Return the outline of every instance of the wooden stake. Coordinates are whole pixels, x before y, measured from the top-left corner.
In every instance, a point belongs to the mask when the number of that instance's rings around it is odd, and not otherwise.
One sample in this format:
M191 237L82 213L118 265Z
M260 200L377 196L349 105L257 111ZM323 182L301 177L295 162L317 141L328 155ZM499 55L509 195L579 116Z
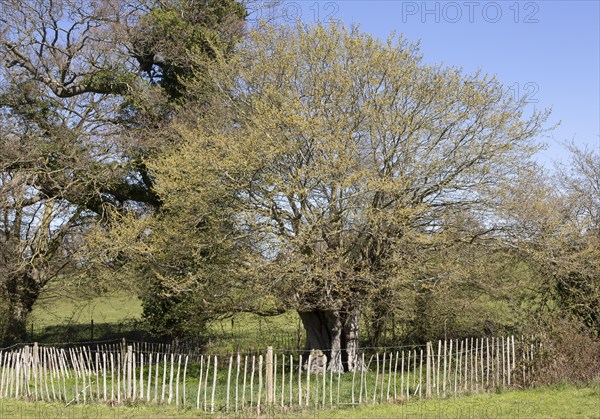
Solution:
M411 372L412 372L414 376L414 372L411 368L411 352L412 351L408 350L407 359L407 364L406 391L406 401L410 400L410 384Z
M113 402L114 400L114 355L111 351L110 355L110 359L111 377L111 390L110 401Z
M189 357L190 356L186 355L185 359L183 377L183 393L182 404L185 408L186 400L186 384L187 366Z
M238 351L236 359L236 373L235 394L235 410L236 414L238 412L239 396L239 379L240 373L241 357Z
M497 338L496 341L496 386L500 387L500 338Z
M509 388L511 385L511 367L510 352L511 354L510 347L510 341L511 343L510 337L507 337L506 342L506 362L507 380L507 384Z
M196 409L200 409L200 398L202 385L203 377L204 357L204 355L201 355L200 361L199 376L197 392L196 405Z
M416 384L417 374L416 375L417 367L417 352L415 348L413 351L413 389L417 390L415 389L417 388Z
M478 371L479 365L478 360L479 340L480 339L475 339L475 347L474 362L473 366L475 377L475 390L478 391L479 389L479 376Z
M261 403L263 384L263 358L262 354L260 355L259 356L259 366L258 370L259 376L259 380L257 398L257 414L261 415Z
M250 408L252 411L253 407L253 402L254 400L253 393L254 395L253 390L255 367L255 357L253 354L252 359L252 369L250 383Z
M167 355L168 354L164 353L163 358L163 371L162 388L161 399L161 403L164 403L166 390L166 381L167 361Z
M230 389L231 375L233 362L233 358L234 357L230 356L228 370L227 382L226 393L226 412L229 412L230 406Z
M284 353L282 353L282 358L281 356L282 362L281 369L282 373L281 386L281 402L280 404L283 409L284 406L285 399L284 401L285 394L285 359L286 357Z
M178 357L177 369L175 387L176 388L175 392L175 396L176 406L180 405L179 404L179 389L180 375L180 371L182 356L183 355L179 354Z
M158 401L158 385L159 381L160 361L160 353L157 353L156 358L154 388L154 395L153 402L157 403Z
M486 337L486 387L489 388L489 383L490 365L490 353L489 342L489 338Z
M419 376L419 386L418 384L419 390L419 397L421 400L422 396L422 379L423 359L423 350L421 347L420 352L420 357Z
M310 383L311 369L312 357L312 353L310 353L308 358L307 367L307 379L306 384L307 388L306 397L306 406L309 406L310 396Z
M123 358L122 356L117 356L117 402L120 403L121 401L121 389L122 391L121 384L121 373L122 369L121 366L121 362Z
M504 336L501 337L502 343L501 351L502 365L502 386L505 387L506 385L506 360L505 362L506 350L505 340Z
M326 380L327 376L326 371L327 366L326 362L324 362L322 368L322 407L324 408L326 400Z
M290 354L290 358L289 379L289 404L290 408L292 407L293 403L293 355Z
M243 378L242 397L242 410L246 409L245 408L246 396L246 382L247 372L248 360L248 356L246 355L244 359L244 373Z
M483 352L484 338L481 338L480 347L480 370L481 384L481 388L484 389L485 388L484 379L484 357Z
M340 402L340 394L341 374L341 368L338 368L337 377L337 389L336 406L338 406L339 408ZM356 370L357 366L355 361L354 370ZM341 354L340 352L340 356L341 358Z
M334 407L333 406L333 368L330 368L330 382L329 380L330 386L330 408ZM338 370L339 372L339 367Z
M213 383L211 397L211 413L214 413L215 403L215 396L216 388L217 374L218 362L216 354L214 357L213 376Z
M106 352L102 353L103 361L103 401L107 402L107 390L106 363L107 361L106 356Z
M468 372L469 362L469 354L470 356L468 339L469 338L465 339L465 356L464 377L464 390L468 392L469 377Z
M352 397L351 401L353 406L355 403L355 383L356 369L355 367L352 373ZM360 380L361 389L360 391L361 397L359 397L359 403L362 402L362 372L361 375Z
M273 365L274 361L273 352L273 346L267 347L266 364L266 401L268 406L272 405L274 399L273 395L274 391L273 380L273 374L274 370ZM262 368L261 370L261 378L262 376Z
M398 399L397 398L397 375L398 365L399 353L397 350L395 355L394 374L394 400ZM388 398L389 396L389 389L388 391Z
M363 403L362 402L363 388L364 387L363 383L365 366L364 361L364 353L361 354L362 360L362 362L360 372L359 393L359 404ZM353 391L353 397L352 402L354 406L354 376L356 372L354 369L353 374L353 385L352 383ZM368 397L365 393L365 401Z
M298 358L298 406L302 406L302 354L300 354Z
M377 391L378 382L379 372L379 355L377 352L376 359L376 374L374 387L373 394L373 398L372 403L375 404Z
M441 365L442 341L440 340L439 339L438 344L437 363L436 384L436 394L439 399L440 393L440 369ZM444 363L445 361L445 354L444 356ZM444 370L444 374L445 376L445 372Z
M151 387L152 371L153 355L150 351L148 365L147 387L146 397L146 401L149 402L151 401Z
M276 353L274 353L273 356L273 397L272 406L277 403L277 376L278 362L278 358Z
M139 396L140 400L144 399L144 389L145 391L144 382L144 375L143 377L144 369L144 358L143 353L139 353L140 359L139 380Z
M431 396L431 384L430 379L431 369L431 362L433 357L432 354L432 349L431 351L432 346L431 342L427 342L426 349L426 379L425 377L426 383L425 382L426 388L426 397L428 400Z
M137 387L136 384L136 354L134 351L132 354L132 362L131 360L132 365L131 384L130 389L131 387L131 398L134 402L136 398Z
M386 352L384 351L382 367L381 374L381 386L380 397L379 399L380 403L383 402L383 395L385 386L385 382L386 362Z
M515 348L514 335L511 336L512 343L511 348L512 346L512 370L515 370L516 368L515 355Z
M403 349L401 356L401 381L400 394L402 395L404 392L404 383L405 357L404 351ZM395 399L397 399L396 393L395 395Z

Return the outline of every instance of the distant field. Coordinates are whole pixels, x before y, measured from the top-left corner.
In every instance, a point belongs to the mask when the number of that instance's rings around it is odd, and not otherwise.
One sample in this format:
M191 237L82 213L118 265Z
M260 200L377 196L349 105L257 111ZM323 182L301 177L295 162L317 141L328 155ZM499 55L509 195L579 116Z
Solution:
M34 307L31 318L35 328L40 329L45 327L71 323L72 324L90 324L91 319L96 323L121 323L133 319L139 319L142 311L141 301L135 295L131 295L123 291L119 291L108 295L91 298L75 295L49 299L42 298Z
M60 295L50 288L35 305L29 323L30 341L51 342L81 341L111 339L118 339L122 337L139 340L151 340L144 331L144 326L141 321L142 307L140 299L124 291L118 291L110 294L92 297L82 294L72 293L68 295ZM209 326L209 334L206 345L207 352L220 353L242 350L263 350L269 345L289 349L296 349L299 342L303 342L303 332L298 316L294 311L272 317L263 317L247 313L240 313L230 317L212 322ZM94 320L93 336L91 325Z
M122 291L112 293L91 298L81 293L74 292L66 295L57 295L50 288L35 305L28 321L29 341L52 342L83 341L109 339L117 339L121 337L133 338L139 335L139 326L142 309L140 300L135 296ZM94 325L93 330L91 323L93 319Z
M413 402L405 404L365 406L356 409L348 408L320 411L308 411L292 413L289 417L304 418L447 418L600 418L600 384L582 388L564 386L507 392L500 394L485 394L438 401ZM111 407L104 405L71 405L67 407L54 403L32 403L20 401L10 401L0 400L0 418L79 417L108 418L159 418L206 417L207 415L194 409L177 409L171 406L125 406ZM279 417L284 416L283 412L275 412L264 417ZM217 412L213 417L224 417Z

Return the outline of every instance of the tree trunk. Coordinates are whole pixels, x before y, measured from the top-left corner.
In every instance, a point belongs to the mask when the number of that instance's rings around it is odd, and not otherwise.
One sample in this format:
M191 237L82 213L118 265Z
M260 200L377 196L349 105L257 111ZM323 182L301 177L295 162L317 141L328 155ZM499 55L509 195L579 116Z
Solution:
M25 342L27 339L27 332L26 325L27 319L32 310L34 304L37 300L41 292L41 288L34 275L26 274L22 274L9 279L6 283L6 287L5 291L7 295L8 308L5 312L8 316L7 323L2 334L5 336L0 336L0 340L4 340L6 343Z
M334 310L316 310L307 312L298 312L303 323L306 333L306 350L320 350L327 358L328 368L334 372L353 371L359 367L358 352L358 343L359 321L360 314L358 311L346 312Z

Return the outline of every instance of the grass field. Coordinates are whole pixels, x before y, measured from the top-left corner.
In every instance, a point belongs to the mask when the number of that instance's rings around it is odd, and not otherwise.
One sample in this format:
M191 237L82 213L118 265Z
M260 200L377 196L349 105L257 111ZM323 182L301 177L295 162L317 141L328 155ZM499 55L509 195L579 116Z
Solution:
M69 296L42 298L35 304L28 323L29 340L44 342L58 342L112 339L140 337L140 318L142 311L141 303L138 298L122 291L90 298L84 295L75 293ZM48 290L49 294L53 290ZM92 319L94 324L92 329Z
M332 418L458 418L600 418L600 384L582 388L567 386L560 386L519 391L511 391L499 394L485 394L469 396L453 399L417 402L402 404L379 405L318 411L289 412L291 417ZM101 418L157 418L206 417L207 415L193 409L180 409L170 406L139 406L71 405L66 407L62 404L50 403L34 403L0 400L0 418L78 417ZM281 417L285 412L276 411L271 414L262 415L268 417ZM223 417L218 411L213 417ZM248 412L237 417L249 417Z
M111 294L92 297L76 293L69 295L42 297L35 305L29 321L29 340L49 343L60 342L119 339L123 337L135 340L154 340L147 333L141 320L142 308L141 302L136 296L124 291L120 291ZM205 353L223 353L237 351L263 350L270 345L283 349L298 349L299 343L303 342L304 336L298 315L293 311L278 316L264 317L247 313L240 313L227 318L213 321L209 326L205 349ZM53 296L53 290L49 289L47 293ZM93 330L91 324L92 319L94 323Z

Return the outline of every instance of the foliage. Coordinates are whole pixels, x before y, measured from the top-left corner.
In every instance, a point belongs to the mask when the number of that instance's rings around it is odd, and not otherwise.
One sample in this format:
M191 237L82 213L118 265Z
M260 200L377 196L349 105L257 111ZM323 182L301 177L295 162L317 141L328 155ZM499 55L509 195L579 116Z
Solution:
M156 129L167 120L175 107L175 96L180 96L180 77L198 70L191 61L177 61L174 54L182 59L191 53L207 61L227 53L242 33L244 13L242 5L236 1L190 2L141 0L132 2L113 0L98 2L85 0L44 2L3 0L0 4L0 50L5 59L0 67L0 207L2 235L7 250L1 262L7 274L2 285L10 289L12 315L22 336L24 320L43 287L58 274L80 270L91 256L79 254L77 258L72 255L74 248L81 249L81 240L90 224L107 221L111 209L149 211L162 205L153 189L153 180L142 160L155 153L162 145L160 136L147 135L149 130Z
M576 315L597 337L600 333L600 321L598 307L600 303L600 266L598 262L600 255L600 225L598 215L600 211L599 193L600 177L600 155L592 150L578 149L570 145L572 161L570 171L561 166L554 179L548 176L540 175L529 180L522 179L503 192L503 198L506 202L505 220L512 225L512 232L506 240L544 279L536 291L547 304L569 315Z
M343 323L351 321L347 316L377 302L376 295L386 289L393 297L406 290L417 294L430 289L445 290L447 296L461 289L460 283L474 277L478 287L493 289L480 256L491 261L492 242L506 227L496 216L503 203L496 195L518 176L527 176L534 170L531 161L546 113L523 117L524 101L514 102L496 80L483 74L465 75L459 69L424 65L416 47L393 37L383 42L361 32L334 24L292 28L265 26L253 32L231 60L219 60L204 73L185 82L190 93L209 82L218 87L208 106L181 111L166 131L174 146L164 156L145 160L155 180L155 188L163 204L159 212L135 220L124 217L103 242L127 257L130 266L157 280L169 295L196 295L198 312L212 313L293 308L301 312L326 311ZM399 301L384 294L379 300Z

